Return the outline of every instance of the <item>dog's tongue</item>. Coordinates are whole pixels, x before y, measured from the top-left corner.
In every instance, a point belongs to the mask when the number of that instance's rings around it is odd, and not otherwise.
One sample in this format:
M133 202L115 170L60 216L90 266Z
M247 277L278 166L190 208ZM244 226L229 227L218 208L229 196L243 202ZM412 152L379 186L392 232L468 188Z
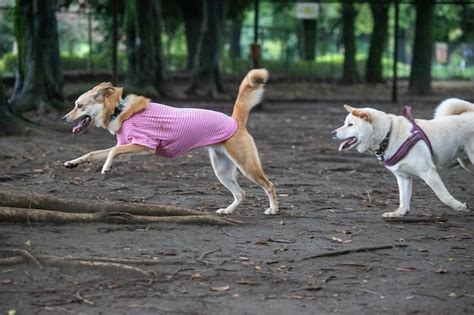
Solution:
M77 134L84 130L90 123L91 121L91 117L89 116L84 116L86 117L82 118L80 122L72 129L72 133L75 134Z
M341 151L346 149L345 145L346 147L346 143L347 144L352 141L352 138L348 139L344 141L341 143L340 144L338 150Z

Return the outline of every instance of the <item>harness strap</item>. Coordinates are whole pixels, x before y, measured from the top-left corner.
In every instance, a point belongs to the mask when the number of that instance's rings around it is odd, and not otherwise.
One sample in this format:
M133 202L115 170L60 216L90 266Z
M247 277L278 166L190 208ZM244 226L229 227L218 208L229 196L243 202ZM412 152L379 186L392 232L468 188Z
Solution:
M405 106L402 111L402 115L409 120L412 124L411 135L406 139L393 156L383 162L387 166L392 166L396 164L408 154L411 149L418 141L423 140L427 145L430 151L431 155L433 155L433 151L431 143L429 139L423 130L416 124L415 119L412 113L412 108L409 106Z

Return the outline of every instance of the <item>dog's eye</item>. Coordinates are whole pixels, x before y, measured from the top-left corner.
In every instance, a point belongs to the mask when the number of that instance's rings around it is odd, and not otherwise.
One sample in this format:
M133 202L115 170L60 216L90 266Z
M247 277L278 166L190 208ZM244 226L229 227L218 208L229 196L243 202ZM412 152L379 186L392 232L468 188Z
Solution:
M350 123L349 122L348 127L352 127L353 125L354 124Z
M79 109L83 107L83 104L77 104L77 108L79 108Z

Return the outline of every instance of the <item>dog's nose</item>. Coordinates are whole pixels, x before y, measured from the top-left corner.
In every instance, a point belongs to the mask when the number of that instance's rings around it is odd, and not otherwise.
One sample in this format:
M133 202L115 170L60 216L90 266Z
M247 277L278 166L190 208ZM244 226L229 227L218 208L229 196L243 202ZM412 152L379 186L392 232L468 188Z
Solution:
M67 119L66 115L62 117L61 120L63 123L67 123Z
M333 130L331 134L334 139L335 139L337 135L337 131L335 129L334 132Z

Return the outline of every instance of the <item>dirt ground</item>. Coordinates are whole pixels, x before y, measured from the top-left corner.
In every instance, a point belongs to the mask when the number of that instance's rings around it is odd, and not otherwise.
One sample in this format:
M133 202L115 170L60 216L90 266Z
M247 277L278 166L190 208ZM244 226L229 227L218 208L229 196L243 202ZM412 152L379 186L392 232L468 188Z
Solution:
M372 155L353 152L339 153L329 133L342 123L345 116L342 104L369 105L397 114L402 107L383 101L390 95L388 86L352 88L305 84L296 86L281 82L269 87L265 110L252 112L248 128L255 138L265 169L277 188L281 212L275 216L265 216L263 212L268 202L263 192L241 175L240 181L247 194L247 199L232 217L244 222L240 226L153 225L71 224L62 225L27 223L22 224L0 223L0 249L24 248L34 255L78 256L83 257L154 259L161 263L139 267L155 273L147 277L132 271L95 267L46 267L42 270L33 265L0 266L0 312L4 314L13 309L18 314L315 314L335 313L444 314L474 313L474 217L472 213L457 213L444 206L421 180L415 180L411 217L443 216L448 221L429 223L389 223L382 220L381 213L398 208L398 193L395 179ZM104 130L91 129L81 136L70 135L70 126L61 126L58 115L50 115L48 123L56 131L24 137L15 136L0 138L0 189L47 194L63 198L173 204L203 211L213 211L232 202L231 194L215 179L205 149L195 151L177 159L145 156L135 157L133 165L126 158L116 162L107 177L100 176L100 163L84 165L72 170L63 168L62 163L89 151L114 145L114 138ZM447 96L459 96L474 100L474 90L471 82L449 87L437 83L433 97L415 98L401 94L402 104L410 102L418 118L430 118L436 104ZM459 168L440 170L441 175L450 192L461 201L473 204L474 177ZM174 100L170 105L204 107L230 113L232 102L187 102ZM407 245L379 250L316 258L310 256L338 251L387 245ZM299 93L300 102L293 102L285 91ZM301 102L304 97L314 97L319 102Z

